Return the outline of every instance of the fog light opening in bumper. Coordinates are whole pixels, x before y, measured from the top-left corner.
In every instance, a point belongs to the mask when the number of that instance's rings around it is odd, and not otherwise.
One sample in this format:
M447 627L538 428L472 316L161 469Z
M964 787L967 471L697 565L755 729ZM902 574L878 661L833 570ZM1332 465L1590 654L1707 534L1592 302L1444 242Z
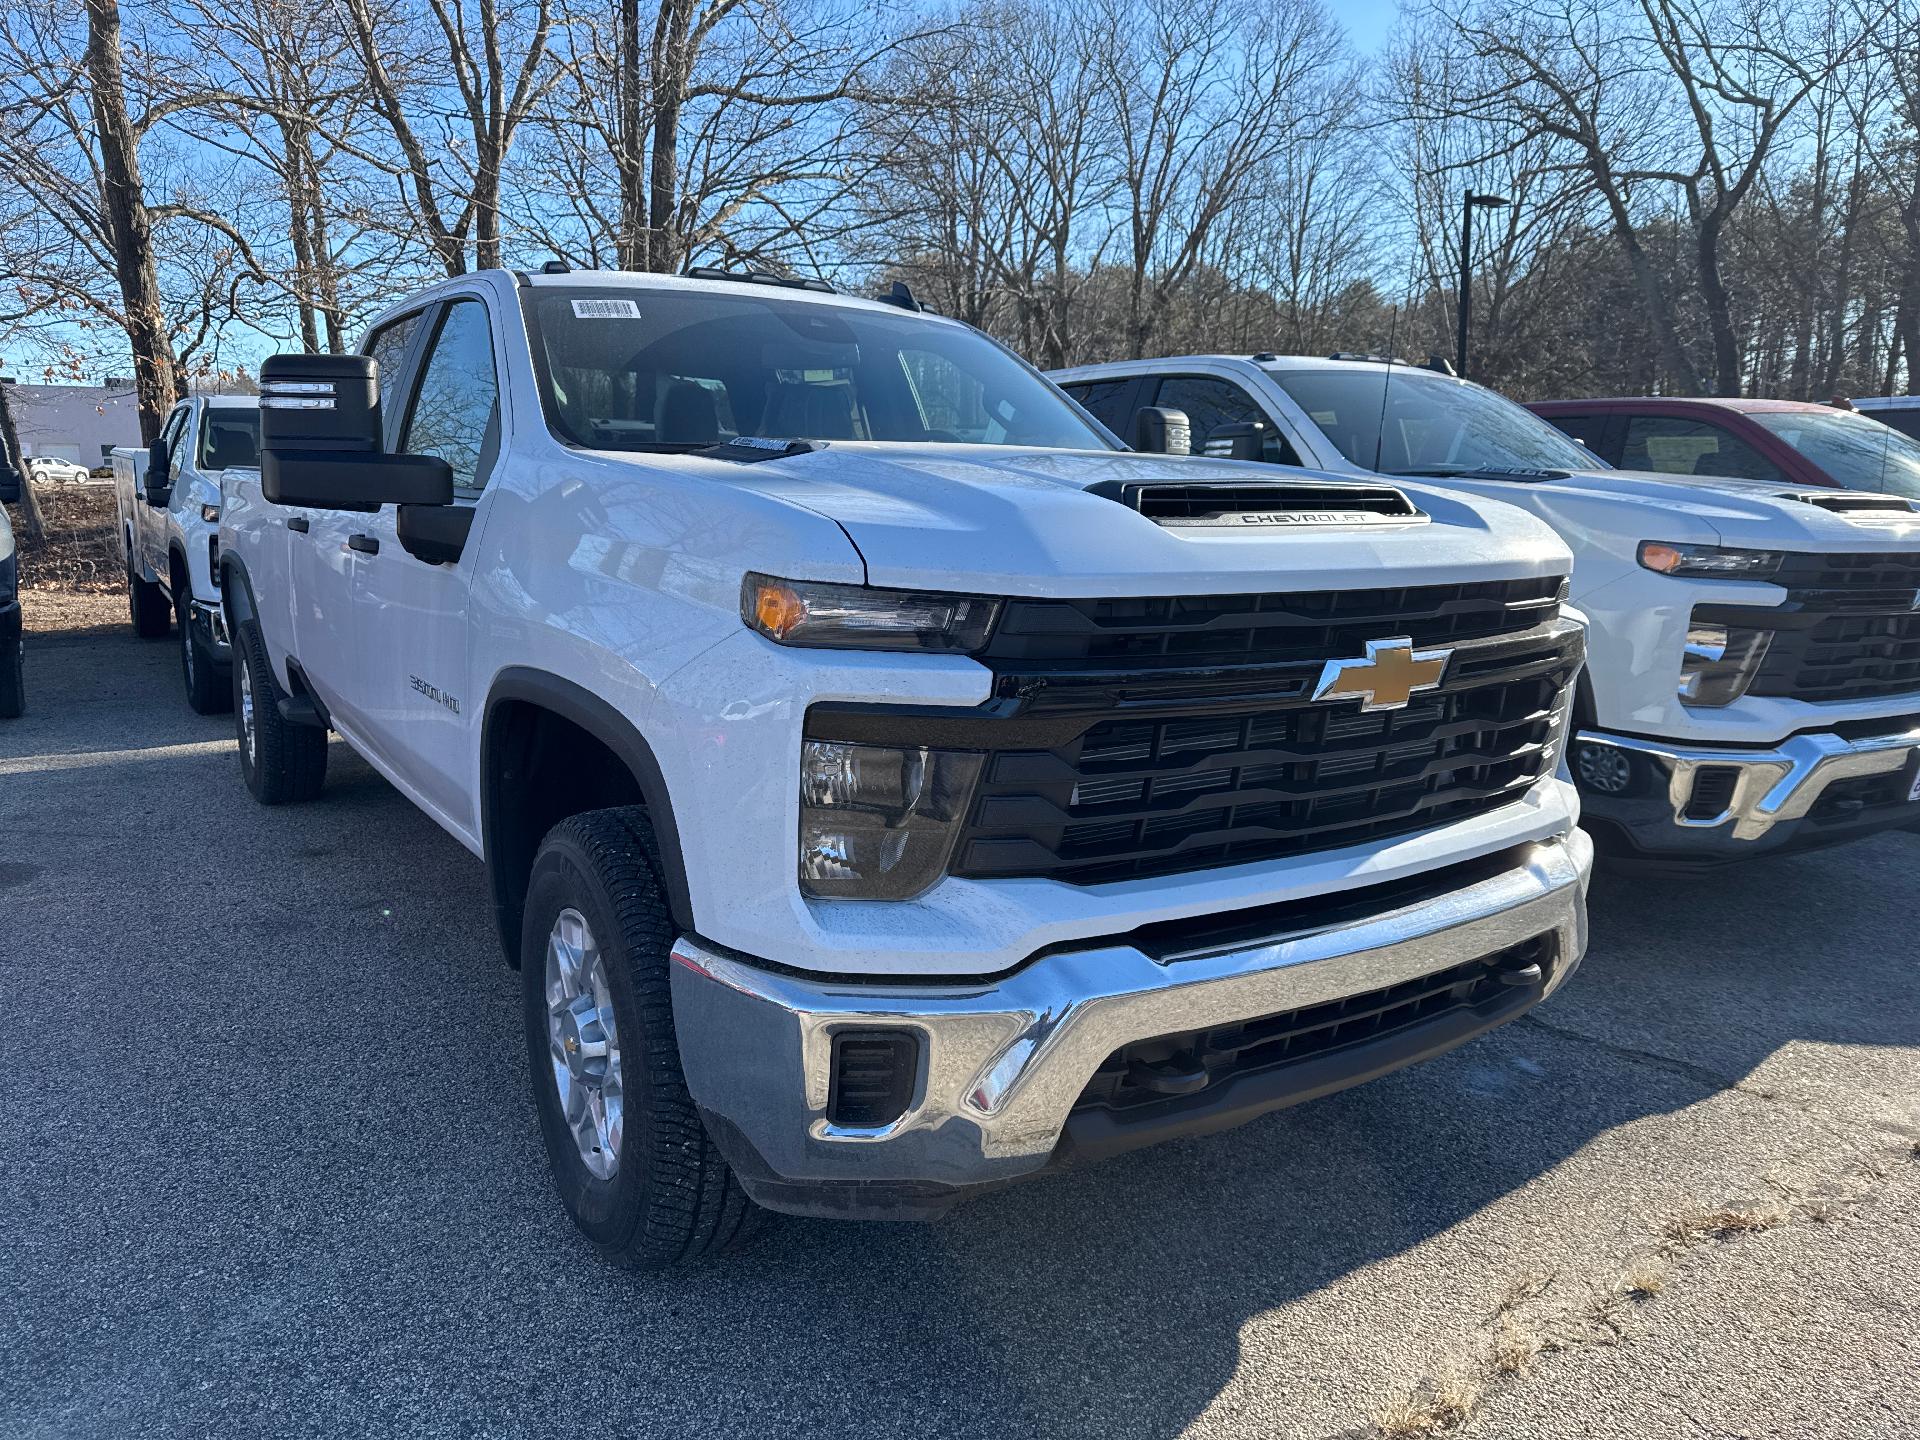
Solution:
M827 1119L834 1126L847 1129L880 1129L892 1124L908 1111L918 1086L920 1066L920 1041L915 1033L901 1030L869 1031L842 1031L833 1036L831 1057Z

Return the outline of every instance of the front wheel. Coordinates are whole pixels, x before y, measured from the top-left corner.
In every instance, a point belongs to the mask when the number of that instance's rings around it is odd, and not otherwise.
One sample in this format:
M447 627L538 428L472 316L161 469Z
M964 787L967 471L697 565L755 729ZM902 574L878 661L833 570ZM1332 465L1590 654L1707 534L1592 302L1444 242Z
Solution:
M15 637L11 642L0 640L0 719L19 718L25 709L24 668L24 637Z
M243 778L252 796L264 806L302 802L318 796L324 782L327 763L327 734L323 729L290 723L278 710L280 693L257 621L249 620L234 629L233 704Z
M183 597L179 603L176 618L180 640L180 654L183 678L189 705L197 714L208 715L223 713L234 704L234 688L229 677L221 675L217 664L192 623L190 602Z
M520 954L531 1083L556 1187L575 1225L612 1259L638 1268L662 1269L735 1246L749 1237L764 1213L751 1203L704 1129L682 1075L669 991L669 954L675 935L660 883L652 833L643 811L632 807L583 813L562 821L544 839L531 870Z

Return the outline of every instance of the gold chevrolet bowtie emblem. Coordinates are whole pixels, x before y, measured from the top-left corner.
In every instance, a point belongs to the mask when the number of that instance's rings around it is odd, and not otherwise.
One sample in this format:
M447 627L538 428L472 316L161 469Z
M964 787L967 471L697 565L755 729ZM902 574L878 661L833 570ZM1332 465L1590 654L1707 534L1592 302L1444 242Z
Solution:
M1448 648L1414 652L1410 638L1400 637L1367 642L1365 657L1326 662L1312 699L1317 701L1359 699L1362 712L1405 708L1413 694L1439 687L1452 653Z

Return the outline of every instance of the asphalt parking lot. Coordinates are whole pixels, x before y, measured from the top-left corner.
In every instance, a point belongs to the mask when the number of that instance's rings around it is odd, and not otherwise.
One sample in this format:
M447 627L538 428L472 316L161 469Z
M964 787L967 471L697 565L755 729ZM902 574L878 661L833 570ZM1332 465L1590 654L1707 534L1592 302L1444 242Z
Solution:
M1920 1162L1920 833L1685 881L1604 876L1593 894L1594 945L1578 979L1542 1012L1437 1062L1227 1135L1177 1144L988 1197L931 1228L780 1222L746 1255L664 1278L611 1270L579 1242L549 1189L525 1079L514 981L492 937L481 866L337 743L325 797L304 809L260 810L241 785L228 722L186 709L171 644L137 642L121 628L30 639L30 714L0 733L0 1436L510 1434L1332 1437L1433 1422L1477 1389L1476 1435L1912 1435L1920 1430Z

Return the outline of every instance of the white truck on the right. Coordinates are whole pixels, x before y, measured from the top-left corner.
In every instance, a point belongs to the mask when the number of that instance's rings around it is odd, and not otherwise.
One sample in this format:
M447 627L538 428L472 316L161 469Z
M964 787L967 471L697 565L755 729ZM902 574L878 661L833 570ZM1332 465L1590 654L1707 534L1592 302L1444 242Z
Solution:
M1583 797L1583 822L1605 854L1668 865L1711 864L1920 825L1920 506L1896 496L1613 470L1541 418L1490 390L1439 371L1365 357L1196 355L1081 367L1050 377L1135 448L1189 446L1195 452L1337 471L1410 477L1522 506L1552 525L1575 553L1571 600L1590 620L1586 670L1579 687L1571 767Z

